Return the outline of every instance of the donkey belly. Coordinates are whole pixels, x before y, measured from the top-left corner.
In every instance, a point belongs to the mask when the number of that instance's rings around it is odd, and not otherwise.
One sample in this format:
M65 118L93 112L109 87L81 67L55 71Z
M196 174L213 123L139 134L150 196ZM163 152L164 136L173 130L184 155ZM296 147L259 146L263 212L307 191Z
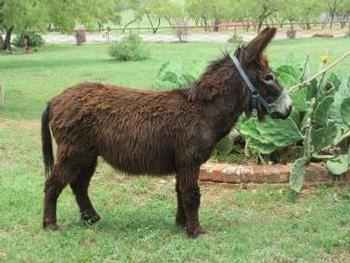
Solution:
M172 148L165 144L157 143L153 140L138 141L122 140L105 147L100 147L99 152L102 157L113 167L124 172L132 174L143 174L156 175L169 174L175 172L175 162Z

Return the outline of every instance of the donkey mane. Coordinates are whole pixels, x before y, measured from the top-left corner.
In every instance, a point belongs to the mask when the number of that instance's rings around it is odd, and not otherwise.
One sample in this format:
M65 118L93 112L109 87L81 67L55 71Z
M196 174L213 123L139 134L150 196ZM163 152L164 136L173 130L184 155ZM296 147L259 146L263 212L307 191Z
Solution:
M185 95L188 97L189 101L203 101L212 101L216 97L222 93L222 87L225 83L234 81L233 78L235 73L234 66L230 57L229 52L225 50L218 58L214 60L209 63L206 69L200 76L197 81L185 90Z

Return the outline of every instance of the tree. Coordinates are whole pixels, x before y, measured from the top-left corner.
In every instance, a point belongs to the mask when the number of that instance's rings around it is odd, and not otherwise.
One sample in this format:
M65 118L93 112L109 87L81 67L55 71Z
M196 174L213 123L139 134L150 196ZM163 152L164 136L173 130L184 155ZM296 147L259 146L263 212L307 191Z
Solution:
M276 17L278 17L281 21L286 20L293 26L294 21L297 21L301 23L301 25L308 29L311 29L311 21L319 17L322 11L320 3L318 0L311 0L307 1L301 0L288 0L290 1L285 1L280 4L280 10L276 13Z
M260 1L244 0L240 0L238 6L243 16L253 21L258 32L260 31L264 23L270 17L274 14L276 14L280 9L283 2L283 0L268 0Z
M322 0L323 8L325 11L326 9L330 18L330 28L334 27L333 26L334 20L337 15L341 15L343 13L344 15L344 10L346 13L346 9L348 12L349 4L349 0Z
M209 0L187 0L185 4L185 8L190 18L191 18L197 23L195 24L201 23L200 24L204 25L206 31L208 30L208 26L211 24L215 25L214 29L217 29L218 24L223 20L232 18L233 11L232 4L237 1L229 0L219 0L215 1Z
M6 50L11 50L11 36L13 32L21 33L29 29L44 29L46 25L47 12L45 6L45 0L19 0L15 1L7 0L2 0L0 3L1 12L0 26L5 32L5 39L1 49Z
M109 21L115 22L119 22L118 7L119 0L31 0L0 0L0 25L1 29L5 30L6 34L2 49L7 50L11 50L11 37L12 33L23 34L30 30L33 31L37 30L43 32L47 29L48 24L58 27L61 32L71 32L77 24L81 24L85 25L99 21L101 23L105 23Z
M182 12L182 7L179 3L168 0L135 0L131 2L132 9L136 12L135 18L131 22L141 19L145 16L147 19L152 29L152 32L155 33L157 32L161 24L162 19L166 20L171 27L173 23L172 20L181 16Z

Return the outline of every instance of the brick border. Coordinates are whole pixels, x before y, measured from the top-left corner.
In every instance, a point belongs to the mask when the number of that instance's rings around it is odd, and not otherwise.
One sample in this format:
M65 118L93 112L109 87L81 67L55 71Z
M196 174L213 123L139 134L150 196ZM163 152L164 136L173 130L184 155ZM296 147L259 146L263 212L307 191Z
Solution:
M199 177L199 181L204 181L224 183L236 185L242 185L248 188L256 185L265 183L280 187L288 185L291 169L291 164L283 165L279 164L273 165L235 165L224 163L206 163L201 166ZM341 177L336 177L332 175L322 163L311 163L306 166L305 177L305 186L331 185L335 182L350 184L350 170Z

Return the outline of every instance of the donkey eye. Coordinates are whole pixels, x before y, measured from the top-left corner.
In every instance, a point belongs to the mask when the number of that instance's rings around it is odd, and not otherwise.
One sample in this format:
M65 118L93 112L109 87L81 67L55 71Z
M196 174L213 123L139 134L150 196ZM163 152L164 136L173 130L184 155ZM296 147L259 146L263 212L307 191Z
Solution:
M270 82L268 81L273 81L274 79L274 75L270 73L267 74L263 77L265 81Z

